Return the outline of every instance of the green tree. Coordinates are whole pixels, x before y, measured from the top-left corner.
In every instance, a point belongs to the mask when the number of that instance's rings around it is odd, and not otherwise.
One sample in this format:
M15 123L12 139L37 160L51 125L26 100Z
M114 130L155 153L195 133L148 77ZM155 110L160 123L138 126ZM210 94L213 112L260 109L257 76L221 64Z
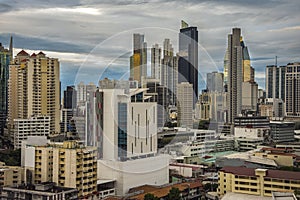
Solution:
M169 192L167 196L167 200L180 200L181 198L179 189L177 188L172 187L172 188Z
M144 196L144 200L158 200L160 199L152 194L148 193Z

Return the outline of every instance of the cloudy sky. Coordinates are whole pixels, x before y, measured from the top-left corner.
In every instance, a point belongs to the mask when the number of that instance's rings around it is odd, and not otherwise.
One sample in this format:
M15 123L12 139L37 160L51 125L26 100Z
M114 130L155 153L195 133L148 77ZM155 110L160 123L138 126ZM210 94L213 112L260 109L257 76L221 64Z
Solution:
M228 35L233 27L240 27L246 44L250 52L252 64L256 71L256 79L260 87L264 88L264 77L265 65L275 64L275 56L278 56L278 65L284 65L290 62L300 61L300 0L209 0L205 1L197 0L179 0L175 1L167 0L142 1L136 0L74 0L70 1L56 0L25 0L21 1L13 0L0 0L0 42L8 46L9 36L13 34L14 40L15 54L22 49L32 52L43 50L48 56L60 58L61 64L61 78L63 90L66 85L75 84L80 81L89 82L95 82L104 77L125 79L128 77L129 59L132 49L132 33L144 33L149 48L156 43L162 45L164 38L170 38L175 50L178 51L178 34L181 19L185 20L189 25L198 27L199 35L199 68L200 76L205 76L207 72L223 70L223 61ZM200 88L206 84L200 81Z

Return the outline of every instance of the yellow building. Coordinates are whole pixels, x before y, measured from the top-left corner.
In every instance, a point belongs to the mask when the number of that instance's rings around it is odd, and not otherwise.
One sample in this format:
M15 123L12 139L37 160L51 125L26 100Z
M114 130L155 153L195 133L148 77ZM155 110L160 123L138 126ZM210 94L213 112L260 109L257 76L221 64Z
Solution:
M23 184L24 176L24 168L16 166L5 166L5 164L4 163L0 163L0 186L1 188L5 186L13 186L20 185L22 182Z
M240 167L224 167L219 171L218 192L219 195L222 196L229 192L246 194L262 196L272 196L272 192L293 192L300 189L300 173L298 172L264 169L259 169Z
M80 145L77 141L66 141L61 144L54 144L43 146L35 147L35 179L34 183L38 183L50 181L55 182L59 186L67 187L72 188L77 188L79 197L88 196L97 191L97 166L96 149L91 147L84 147Z
M291 149L277 148L263 148L259 151L254 153L253 155L256 156L271 159L275 161L279 166L287 166L291 167L294 166L294 163L296 159L296 156Z
M60 131L60 79L60 70L58 58L49 58L42 52L30 55L23 50L17 54L17 55L10 65L9 71L8 90L8 114L9 126L13 128L13 119L26 119L34 115L44 115L50 116L50 132L53 133Z

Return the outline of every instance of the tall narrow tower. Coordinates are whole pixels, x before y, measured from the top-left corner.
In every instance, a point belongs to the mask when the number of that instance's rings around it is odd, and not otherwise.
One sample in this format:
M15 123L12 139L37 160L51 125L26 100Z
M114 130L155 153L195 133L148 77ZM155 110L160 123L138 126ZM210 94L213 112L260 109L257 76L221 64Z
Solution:
M151 49L151 77L155 79L160 79L161 63L161 49L158 44L155 44Z
M241 40L241 29L239 28L233 28L232 30L232 34L228 34L228 75L227 79L228 89L227 87L228 95L228 103L227 101L228 107L227 105L228 111L228 121L231 125L234 121L234 118L240 114L241 114L242 102L242 91L243 71L242 69L243 65L242 48L240 40Z
M188 24L183 21L182 22L182 26L180 30L179 37L179 47L178 70L178 83L185 82L189 82L187 83L193 84L193 107L197 101L198 97L198 34L197 27L189 27Z
M146 79L147 73L147 44L144 40L144 35L136 33L134 34L133 35L133 54L130 58L130 79L138 81L140 84L141 82L141 77L145 77Z
M4 132L4 128L6 123L7 115L8 104L7 106L8 97L7 92L8 92L7 87L8 83L9 71L9 65L11 56L11 51L12 47L9 49L4 48L0 42L0 134L1 136Z

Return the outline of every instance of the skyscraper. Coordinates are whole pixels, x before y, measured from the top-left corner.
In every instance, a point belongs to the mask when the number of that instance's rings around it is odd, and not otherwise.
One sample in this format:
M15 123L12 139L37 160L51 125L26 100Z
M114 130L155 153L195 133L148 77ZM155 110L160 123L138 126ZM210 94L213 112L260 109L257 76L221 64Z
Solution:
M227 121L231 124L234 122L234 118L240 114L241 114L242 104L242 87L243 73L242 69L243 65L243 55L242 50L243 52L242 46L240 41L241 37L241 29L239 28L233 28L232 30L232 34L228 34L228 49L227 47L228 53L228 75L227 79L228 89L227 87L228 95L227 107L228 109L228 117Z
M145 77L147 76L147 44L144 40L144 35L136 33L134 34L133 35L133 54L130 58L130 79L138 81L139 83L141 82L141 78L142 76Z
M177 102L178 112L178 122L180 126L184 126L186 127L193 128L193 94L192 96L193 90L193 85L188 83L189 82L183 82L177 85L177 96L178 104Z
M286 78L285 82L286 88L285 95L286 111L286 115L295 117L295 116L299 117L300 115L300 62L295 62L297 63L291 63L287 64L286 69Z
M163 58L161 62L161 71L160 84L164 86L168 89L170 94L169 93L170 101L171 105L176 105L176 95L177 91L178 75L178 67L177 56L174 56L174 50L171 43L170 44L170 39L165 39L163 45L164 43L163 52Z
M285 81L286 75L285 77L286 70L286 66L282 66L278 67L277 65L270 65L266 67L266 96L267 98L280 99L285 100Z
M161 49L158 44L155 44L151 49L151 78L156 79L160 79L161 63Z
M2 135L4 131L4 129L6 122L7 116L8 102L7 104L8 98L8 91L7 89L8 85L9 69L9 65L12 55L12 37L10 43L10 47L9 49L5 49L0 42L0 135Z
M189 27L188 24L183 21L182 22L182 26L180 30L179 37L179 47L178 70L178 83L184 82L188 82L193 85L193 107L197 101L198 97L198 34L197 27Z
M8 85L9 90L8 109L9 124L13 125L14 119L27 119L32 116L37 115L43 115L50 116L50 132L52 133L60 131L60 79L60 70L58 58L48 58L42 51L37 54L33 53L31 56L22 49L17 55L10 66L9 75L10 75Z
M207 73L207 90L210 92L223 92L223 81L224 77L223 73L215 72L211 72L213 73Z

